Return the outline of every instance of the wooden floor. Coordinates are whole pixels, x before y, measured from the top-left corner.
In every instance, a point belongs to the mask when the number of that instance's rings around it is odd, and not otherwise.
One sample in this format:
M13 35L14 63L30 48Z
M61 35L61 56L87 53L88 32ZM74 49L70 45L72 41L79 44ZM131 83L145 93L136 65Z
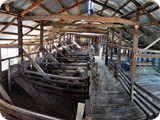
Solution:
M140 119L141 120L146 119L146 115L137 107L135 103L131 102L129 97L126 93L119 81L112 76L112 74L105 65L103 61L99 58L97 56L96 61L98 62L99 66L100 77L99 84L99 89L97 92L93 87L92 90L91 94L92 112L92 119L95 120L136 120Z

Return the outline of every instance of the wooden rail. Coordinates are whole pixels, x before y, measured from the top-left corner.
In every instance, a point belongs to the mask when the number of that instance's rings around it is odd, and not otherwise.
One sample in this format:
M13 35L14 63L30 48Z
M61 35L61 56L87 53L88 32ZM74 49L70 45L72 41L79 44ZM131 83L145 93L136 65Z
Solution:
M99 86L99 84L98 86L99 78L99 74L98 67L98 63L95 63L93 66L91 63L91 79L93 80L93 84L95 87L97 91Z
M134 97L133 99L134 101L142 111L146 114L149 119L153 119L157 117L159 113L160 109L160 99L159 99L154 95L136 83L135 82L134 93ZM121 83L125 90L128 94L130 97L131 85L131 79L129 77L121 67L119 65L119 79Z

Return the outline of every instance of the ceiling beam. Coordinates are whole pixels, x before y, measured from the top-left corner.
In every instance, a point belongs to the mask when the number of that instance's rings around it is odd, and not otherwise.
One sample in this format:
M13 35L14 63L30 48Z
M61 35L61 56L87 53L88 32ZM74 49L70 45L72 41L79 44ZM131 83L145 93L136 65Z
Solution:
M99 5L109 9L115 11L116 13L116 9L106 5L96 0L93 0L91 1ZM117 12L122 15L123 15L123 13L119 11Z
M41 6L40 5L38 6L37 7L46 13L50 15L52 15L52 13ZM33 4L36 3L31 0L26 0L29 2Z
M23 16L30 11L38 6L46 0L38 0L40 1L36 2L32 5L20 13L21 16Z
M113 17L118 13L116 12L120 12L118 11L125 7L129 2L130 4L130 1L127 1L127 2L123 4L123 5L119 7L120 8L116 10L112 16Z
M124 25L116 24L80 24L66 23L61 24L63 23L48 23L43 26L74 26L87 27L111 27L122 28L123 26Z
M60 11L56 13L57 15L67 11L72 9L88 1L89 0L84 0L78 3L76 3L73 5Z
M93 33L107 33L108 31L109 30L97 29L91 29L77 28L61 28L60 27L59 32L80 32ZM56 30L58 29L56 28L55 28Z
M55 0L59 7L63 10L63 8L65 11L65 8L64 8L63 7L58 0ZM66 10L65 12L68 14L69 14Z
M41 16L29 16L19 17L18 19L19 21L32 20L49 20L56 19L71 20L81 20L93 22L99 22L97 21L101 22L105 22L118 23L126 24L131 25L139 25L139 22L135 21L133 21L125 19L120 18L106 17L94 16L90 16L74 15L66 15L60 14L62 15L57 15Z

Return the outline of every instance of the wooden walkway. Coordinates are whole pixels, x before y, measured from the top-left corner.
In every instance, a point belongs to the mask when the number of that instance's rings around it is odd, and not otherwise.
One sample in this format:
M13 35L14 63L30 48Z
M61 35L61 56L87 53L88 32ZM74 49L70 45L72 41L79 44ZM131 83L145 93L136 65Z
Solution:
M92 88L91 98L92 110L92 119L95 120L141 120L146 119L146 115L136 106L136 104L131 101L130 100L129 96L127 95L120 82L112 76L112 74L105 65L104 63L105 62L99 59L101 58L96 58L97 63L98 61L99 67L100 76L99 85L99 90L97 91Z

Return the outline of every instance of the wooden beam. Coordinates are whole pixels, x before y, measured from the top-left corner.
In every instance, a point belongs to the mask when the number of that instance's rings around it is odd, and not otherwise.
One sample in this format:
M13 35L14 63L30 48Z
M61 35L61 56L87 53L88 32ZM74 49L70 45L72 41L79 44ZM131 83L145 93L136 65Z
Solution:
M111 10L116 12L116 9L112 7L106 5L96 0L93 0L91 1L99 5L107 8ZM122 15L123 15L123 13L119 11L117 12Z
M107 36L106 45L106 52L105 56L106 54L105 59L105 63L107 67L108 65L108 56L109 50L108 52L109 39L109 32L107 32Z
M147 5L143 5L146 7L141 6L141 4L140 4L135 0L129 0L138 7L142 7L143 8L142 11L155 23L159 28L159 25L157 19L146 10L145 8L148 7L148 2Z
M27 13L32 10L45 1L46 0L38 0L38 2L36 2L25 10L20 13L21 16L23 16Z
M14 35L16 35L17 37L18 33L10 32L2 32L1 34ZM27 36L36 37L38 35L25 35Z
M24 54L29 60L31 63L32 61L32 63L37 70L38 71L42 74L43 74L44 77L45 75L45 73L36 62L32 60L32 59L27 53L24 49L22 49Z
M112 32L112 35L110 47L110 61L114 60L113 59L113 49L114 37L114 29Z
M121 28L124 26L120 24L79 24L65 23L47 23L43 26L74 26L87 27L110 27Z
M160 41L160 38L159 38L153 42L143 49L142 50L141 52L143 52L147 50L155 44Z
M17 18L13 18L13 19L0 30L0 34L1 33L13 23Z
M62 10L61 11L56 13L57 15L67 11L72 9L78 6L79 5L83 4L89 0L84 0L71 6Z
M1 83L0 84L0 93L4 99L8 101L10 103L12 103L11 99L6 91L3 87Z
M23 50L22 52L23 46L23 34L22 25L22 21L18 21L18 39L19 53L19 57L21 57L21 65L23 62Z
M22 35L25 36L26 36L31 32L36 29L39 25L38 23L35 27L32 27L29 31Z
M14 80L19 86L23 89L34 99L39 99L40 95L38 91L35 89L33 89L35 88L31 86L33 85L31 85L25 81L22 77L18 76L19 77L15 77Z
M116 74L117 78L119 74L118 75L119 69L119 68L121 60L121 48L122 44L121 46L122 40L122 32L123 32L120 28L119 32L119 36L118 49L117 62L116 68L117 68Z
M37 7L39 8L46 13L50 15L52 15L52 13L41 6L39 4ZM36 3L31 0L26 0L29 2L33 4L34 4Z
M10 11L9 4L10 3L5 3L5 8L8 13Z
M13 17L17 17L17 14L11 12L3 11L5 10L0 10L0 14Z
M125 3L116 10L112 16L113 18L115 16L117 12L120 12L118 11L125 7L129 2L130 4L130 1L128 1Z
M61 32L80 32L93 33L105 33L109 30L97 29L86 29L72 28L62 28L58 31Z
M66 9L62 7L62 6L58 0L55 0L59 7L63 10L64 9L64 10ZM65 12L68 14L69 14L66 10Z
M40 25L40 52L42 52L43 44L43 31L44 27L43 29L43 23L44 25L43 20Z
M49 20L56 19L71 20L81 20L93 22L99 22L97 21L102 22L106 22L115 23L119 23L131 25L139 25L139 22L135 21L133 21L125 19L120 18L106 17L94 16L90 16L74 15L68 15L60 14L62 15L57 15L41 16L29 16L19 17L18 19L19 21L32 20Z
M135 25L134 34L133 39L135 40L133 40L132 55L132 69L131 84L131 98L132 102L134 98L133 99L134 95L134 90L136 78L136 59L137 61L136 55L138 47L138 39L139 35L138 37L139 29L139 25ZM139 21L140 19L140 10L142 10L138 8L136 11L136 21Z
M160 55L158 54L136 54L136 57L145 58L160 58Z

